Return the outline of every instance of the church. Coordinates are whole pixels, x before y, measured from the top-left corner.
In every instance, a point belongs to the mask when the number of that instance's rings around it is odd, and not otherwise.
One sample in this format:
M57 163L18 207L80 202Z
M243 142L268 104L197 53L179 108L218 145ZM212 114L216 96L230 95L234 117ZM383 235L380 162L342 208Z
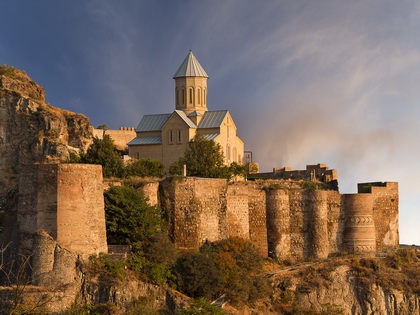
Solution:
M237 135L237 128L228 110L209 111L207 107L207 85L208 75L190 50L187 56L174 75L175 83L175 109L172 113L162 114L144 115L136 128L136 137L128 143L129 156L135 159L146 158L161 161L167 170L169 165L183 156L189 144L196 135L201 135L208 140L212 140L221 145L225 159L225 164L229 166L232 162L243 163L244 151L244 143Z

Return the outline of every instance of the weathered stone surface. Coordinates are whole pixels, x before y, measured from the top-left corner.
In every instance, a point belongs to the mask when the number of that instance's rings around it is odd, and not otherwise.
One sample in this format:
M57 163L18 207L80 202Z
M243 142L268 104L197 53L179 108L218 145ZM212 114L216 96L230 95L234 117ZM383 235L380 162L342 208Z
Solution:
M337 191L303 189L291 181L273 181L268 185L264 182L244 182L228 183L221 179L184 178L162 185L166 200L161 200L161 204L166 205L172 215L170 232L177 247L188 249L196 249L206 240L214 241L236 236L250 240L263 256L269 255L276 258L293 262L316 258L324 258L333 253L346 251L359 254L371 254L377 251L375 243L380 244L380 251L398 248L398 226L397 183L383 183L379 186L371 187L373 192L347 195L342 195ZM149 190L148 195L156 195ZM385 214L392 214L389 218Z
M4 195L8 190L16 185L21 166L38 162L58 162L69 159L69 152L76 152L82 149L86 150L92 140L92 128L87 117L64 110L45 104L45 93L43 89L29 78L24 71L13 69L7 72L0 71L0 171L0 195Z
M102 169L101 165L75 164L37 164L25 167L19 182L19 195L17 223L18 221L19 249L22 254L27 255L31 254L35 248L34 238L38 230L44 230L65 249L75 254L86 256L107 251L102 174Z
M408 315L420 313L420 297L417 293L400 291L397 287L382 287L373 283L361 285L358 279L346 264L336 268L329 276L330 281L325 285L312 286L308 292L299 291L296 302L300 308L315 311L324 314L338 314L351 315L355 314L359 315L364 314L401 314ZM296 290L299 284L300 278L286 273L283 275L287 277L292 285L287 289Z

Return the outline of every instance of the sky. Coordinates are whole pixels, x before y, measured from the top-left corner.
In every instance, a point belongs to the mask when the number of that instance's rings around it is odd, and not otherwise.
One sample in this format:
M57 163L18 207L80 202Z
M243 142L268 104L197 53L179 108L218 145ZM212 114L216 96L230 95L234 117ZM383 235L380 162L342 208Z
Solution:
M182 0L176 1L154 0L76 0L68 1L46 0L0 1L0 62L23 70L46 90L47 103L88 116L94 126L105 124L114 129L124 126L134 128L145 114L170 113L175 108L173 75L191 49L209 76L208 89L208 108L212 110L229 109L238 128L238 135L245 141L245 149L253 152L254 161L259 162L261 171L269 171L274 167L289 167L303 170L309 164L324 163L338 171L340 193L355 193L359 182L386 181L399 181L400 203L400 243L420 245L420 105L420 1L366 0L362 1L328 0L264 0Z

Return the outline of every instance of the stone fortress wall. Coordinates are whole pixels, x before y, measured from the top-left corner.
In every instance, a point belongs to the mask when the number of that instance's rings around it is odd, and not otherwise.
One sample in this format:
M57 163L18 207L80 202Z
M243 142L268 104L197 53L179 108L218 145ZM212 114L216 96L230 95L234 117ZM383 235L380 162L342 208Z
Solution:
M342 194L334 190L318 190L302 189L294 181L271 181L268 186L266 181L254 182L239 182L229 183L222 179L185 178L162 183L166 196L161 202L169 208L173 216L171 231L174 243L178 248L189 249L198 248L205 240L214 241L233 236L237 236L250 240L258 249L263 256L271 255L277 258L298 261L313 258L326 258L330 253L345 252L359 254L371 254L397 248L399 244L398 227L398 184L393 182L360 184L358 194Z
M77 164L35 164L24 169L19 182L19 194L17 212L17 220L19 240L19 251L25 255L31 254L39 231L43 231L52 237L63 247L77 255L87 256L107 251L103 190L102 169L101 165Z
M93 136L103 140L103 135L109 135L114 142L115 147L119 150L125 150L129 149L127 143L134 139L136 136L136 132L134 127L120 127L119 130L101 129L93 129Z
M325 258L331 253L344 252L359 254L371 254L397 248L399 244L398 229L398 184L392 182L359 184L359 194L342 194L334 190L318 190L302 189L302 182L283 180L232 182L222 179L184 177L177 179L166 179L162 181L147 182L140 188L153 205L158 203L169 211L171 217L169 229L171 238L177 247L187 250L195 250L206 240L215 241L234 236L246 239L253 243L261 254L293 262L316 258ZM101 166L81 164L36 164L25 168L20 178L17 215L17 229L14 234L18 236L18 252L25 255L33 254L33 274L37 275L37 283L51 284L62 276L77 256L84 258L107 251L103 193L104 185L102 178Z

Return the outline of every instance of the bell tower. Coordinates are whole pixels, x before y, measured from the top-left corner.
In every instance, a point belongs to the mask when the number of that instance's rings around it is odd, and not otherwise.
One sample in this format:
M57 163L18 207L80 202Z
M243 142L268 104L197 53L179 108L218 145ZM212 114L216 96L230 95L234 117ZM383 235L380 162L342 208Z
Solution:
M208 75L190 50L187 56L179 68L174 75L175 83L175 99L176 109L184 111L187 115L192 113L192 116L200 116L207 111L207 83Z

